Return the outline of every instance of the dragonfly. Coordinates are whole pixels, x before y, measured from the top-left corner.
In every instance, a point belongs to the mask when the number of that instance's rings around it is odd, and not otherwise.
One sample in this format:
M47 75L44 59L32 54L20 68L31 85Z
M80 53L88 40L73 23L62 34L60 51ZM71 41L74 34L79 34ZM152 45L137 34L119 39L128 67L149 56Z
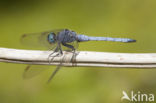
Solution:
M21 40L22 43L33 47L46 47L46 49L53 51L48 57L49 61L49 63L52 62L52 59L49 59L51 57L55 57L63 55L63 49L61 48L65 47L69 50L67 51L72 51L73 53L74 54L78 47L78 43L82 42L91 41L107 41L120 42L127 43L136 42L136 40L127 38L121 38L103 37L99 37L89 36L81 34L78 34L74 31L67 29L62 29L58 30L55 30L49 31L38 33L34 33L26 34L22 35ZM51 81L54 76L58 71L61 67L62 66L62 62L60 60L60 65L58 65L50 77L48 81L48 84ZM28 71L29 71L34 68L39 68L31 65L30 65L28 65L25 70L24 75L26 75ZM54 53L58 53L54 56L53 55Z

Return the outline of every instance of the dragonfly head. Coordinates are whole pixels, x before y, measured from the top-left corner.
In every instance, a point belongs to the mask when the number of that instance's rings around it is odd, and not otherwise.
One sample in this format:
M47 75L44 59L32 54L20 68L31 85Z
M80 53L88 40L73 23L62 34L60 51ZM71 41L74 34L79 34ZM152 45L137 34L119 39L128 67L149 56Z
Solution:
M51 32L50 32L47 38L48 42L51 44L56 42L56 37L55 33Z

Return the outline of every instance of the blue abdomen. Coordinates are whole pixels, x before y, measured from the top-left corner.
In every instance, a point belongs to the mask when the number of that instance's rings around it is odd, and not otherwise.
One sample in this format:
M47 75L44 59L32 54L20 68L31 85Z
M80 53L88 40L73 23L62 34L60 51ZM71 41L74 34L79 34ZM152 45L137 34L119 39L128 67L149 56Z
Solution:
M86 41L108 41L121 42L135 42L137 41L132 39L126 38L119 38L105 37L92 37L84 35L77 35L77 38L79 42Z

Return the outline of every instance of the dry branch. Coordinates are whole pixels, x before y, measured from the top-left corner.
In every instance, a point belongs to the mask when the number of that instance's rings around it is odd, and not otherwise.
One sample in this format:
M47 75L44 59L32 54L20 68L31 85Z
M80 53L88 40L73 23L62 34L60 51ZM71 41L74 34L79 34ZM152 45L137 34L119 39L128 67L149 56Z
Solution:
M47 65L58 65L63 58L63 66L78 66L103 67L122 67L141 68L155 68L156 66L156 53L113 53L101 52L97 52L81 51L76 53L78 54L76 57L74 61L75 61L74 63L70 62L68 61L70 61L73 54L74 53L68 52L64 52L64 55L60 57L55 57L53 61L49 64L49 62L48 57L51 52L52 54L52 51L48 51L30 50L22 50L16 49L0 48L0 62L19 63L26 64L30 64Z

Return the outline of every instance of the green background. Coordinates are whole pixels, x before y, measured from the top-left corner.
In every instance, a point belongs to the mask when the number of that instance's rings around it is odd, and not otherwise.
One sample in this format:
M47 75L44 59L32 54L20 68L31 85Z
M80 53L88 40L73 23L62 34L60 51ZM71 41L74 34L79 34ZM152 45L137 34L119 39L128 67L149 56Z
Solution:
M84 51L116 52L143 53L147 53L156 52L156 45L155 47L156 39L156 0L13 0L15 1L7 0L0 0L0 47L22 49L26 49L20 42L21 35L25 33L40 32L54 29L67 28L75 31L79 33L94 36L99 36L122 37L137 39L137 43L130 43L100 42L87 42L79 44L79 51ZM156 93L156 70L152 69L109 68L89 67L63 67L57 74L49 85L45 84L55 67L54 66L34 78L23 80L22 76L25 66L27 65L6 63L0 63L0 103L71 103L121 103L122 91L130 92L131 90L138 91L142 93Z

